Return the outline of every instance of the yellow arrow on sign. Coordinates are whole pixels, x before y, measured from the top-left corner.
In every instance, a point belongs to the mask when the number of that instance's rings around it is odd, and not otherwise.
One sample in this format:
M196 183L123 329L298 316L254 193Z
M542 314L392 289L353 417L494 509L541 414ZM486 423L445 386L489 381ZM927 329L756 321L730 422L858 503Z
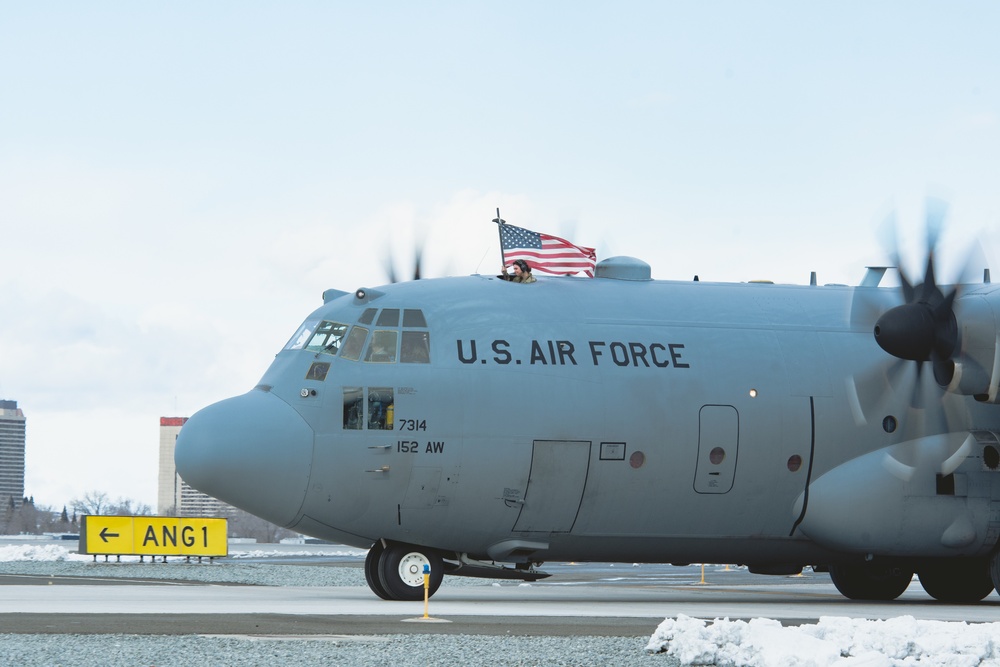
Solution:
M93 554L132 554L133 526L132 517L112 516L82 516L80 540L80 553Z

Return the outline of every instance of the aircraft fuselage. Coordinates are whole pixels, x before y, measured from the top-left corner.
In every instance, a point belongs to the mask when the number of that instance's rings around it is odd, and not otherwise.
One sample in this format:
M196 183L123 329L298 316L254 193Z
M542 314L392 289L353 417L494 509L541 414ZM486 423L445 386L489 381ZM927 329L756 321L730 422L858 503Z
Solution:
M935 558L983 556L993 548L1000 526L996 470L982 463L988 435L970 447L968 433L1000 431L1000 421L993 406L941 389L941 411L914 405L911 392L894 385L890 357L872 342L873 313L889 309L895 298L891 289L636 280L557 278L522 286L482 275L405 283L328 298L276 358L255 390L198 412L186 425L177 446L178 471L188 483L240 508L310 535L364 548L379 540L419 546L477 561L520 563L556 560L744 563L765 572L866 557ZM977 297L993 309L992 286L983 285ZM849 466L867 455L872 459L857 475ZM911 532L899 526L918 519L929 524ZM903 474L884 462L903 460ZM928 383L928 372L912 382Z

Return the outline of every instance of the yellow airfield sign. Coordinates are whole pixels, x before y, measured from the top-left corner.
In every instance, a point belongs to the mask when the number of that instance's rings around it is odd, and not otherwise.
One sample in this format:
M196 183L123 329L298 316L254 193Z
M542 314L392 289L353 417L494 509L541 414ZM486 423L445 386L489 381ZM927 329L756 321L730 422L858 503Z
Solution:
M82 518L78 553L98 555L133 555L222 557L228 555L227 520L223 518L211 518L87 515Z

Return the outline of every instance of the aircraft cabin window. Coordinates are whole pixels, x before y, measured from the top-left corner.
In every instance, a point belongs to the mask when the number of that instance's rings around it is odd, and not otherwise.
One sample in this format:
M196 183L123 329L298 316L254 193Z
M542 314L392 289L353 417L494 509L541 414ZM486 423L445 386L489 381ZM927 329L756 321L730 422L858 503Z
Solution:
M373 322L375 314L378 310L375 308L367 308L362 314L358 321L361 324L365 324L369 325Z
M381 313L376 324L378 326L382 326L395 327L399 326L399 309L389 308L385 308Z
M347 331L347 325L330 321L321 322L305 347L306 350L334 355L336 355L339 350L344 337Z
M415 327L426 328L427 326L424 316L421 310L417 309L404 309L403 314L403 327Z
M384 363L395 363L396 356L398 332L394 330L376 330L372 336L372 340L365 358L365 362Z
M283 349L288 350L302 349L310 338L319 323L319 320L306 320L286 344Z
M362 388L358 387L344 387L343 392L343 428L346 430L359 430L363 428L364 420L364 408Z
M354 326L350 331L342 346L340 357L346 359L356 361L359 359L368 335L368 329L358 326Z
M423 331L402 331L402 347L400 357L401 363L429 363L429 332Z
M392 388L370 388L368 391L368 428L374 430L393 430L394 408L394 396Z

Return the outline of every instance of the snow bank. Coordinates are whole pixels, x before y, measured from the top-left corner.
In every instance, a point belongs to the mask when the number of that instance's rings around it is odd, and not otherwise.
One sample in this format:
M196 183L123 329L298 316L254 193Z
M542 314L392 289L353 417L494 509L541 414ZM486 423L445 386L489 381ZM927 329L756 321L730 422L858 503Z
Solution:
M0 562L23 561L88 561L93 559L93 555L81 555L71 552L69 547L59 544L42 544L30 542L25 544L0 545ZM346 547L340 550L332 549L320 551L313 550L293 551L260 549L249 551L230 552L229 556L234 559L249 558L292 557L346 557L351 558L364 557L366 551ZM122 559L129 562L133 560L138 561L139 556L123 556ZM71 542L75 551L77 543Z
M74 554L66 547L56 544L17 544L19 545L0 546L0 562L21 561L63 561L90 560L92 556Z
M665 653L678 659L682 665L712 665L720 667L942 667L1000 667L1000 623L976 624L936 621L919 621L909 616L876 621L835 617L821 617L818 624L784 627L777 621L769 619L753 619L748 622L717 619L710 623L681 615L674 619L664 619L645 648L652 653Z

